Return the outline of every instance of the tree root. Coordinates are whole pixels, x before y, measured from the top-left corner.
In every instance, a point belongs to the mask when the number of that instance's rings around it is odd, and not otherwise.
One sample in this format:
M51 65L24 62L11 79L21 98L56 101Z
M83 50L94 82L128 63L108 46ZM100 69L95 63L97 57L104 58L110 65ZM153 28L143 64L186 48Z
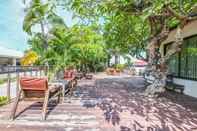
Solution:
M164 86L154 83L148 86L147 87L145 91L145 96L152 97L156 97L161 93L165 92L165 90Z

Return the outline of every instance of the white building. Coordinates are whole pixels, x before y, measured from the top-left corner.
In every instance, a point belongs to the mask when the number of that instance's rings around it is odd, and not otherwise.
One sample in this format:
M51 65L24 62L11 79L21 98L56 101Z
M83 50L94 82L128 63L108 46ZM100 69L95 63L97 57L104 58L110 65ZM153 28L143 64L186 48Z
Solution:
M174 77L174 82L185 86L185 90L184 93L194 97L197 97L197 20L190 22L184 27L182 31L182 35L184 39L181 52L178 53L173 56L168 63L170 73L172 73ZM161 50L162 54L165 54L175 40L176 30L178 29L175 29L171 31L168 37L164 42L162 45Z
M132 62L137 60L137 59L129 55L123 55L125 56L121 55L118 55L118 64L126 64L130 62L132 63ZM110 65L114 65L115 63L115 56L112 56L110 60Z
M16 50L7 48L0 46L0 65L15 65L17 64L17 60L18 62L23 56L24 55L23 52L17 51Z

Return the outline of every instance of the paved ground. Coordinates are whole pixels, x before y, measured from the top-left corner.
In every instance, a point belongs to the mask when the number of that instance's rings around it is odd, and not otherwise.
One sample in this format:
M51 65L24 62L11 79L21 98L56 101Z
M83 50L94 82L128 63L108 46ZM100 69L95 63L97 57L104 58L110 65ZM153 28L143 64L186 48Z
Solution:
M55 131L120 131L197 131L197 99L184 95L168 92L163 94L158 98L149 98L143 95L144 91L144 82L142 78L138 77L128 77L127 75L123 75L114 77L107 77L104 75L100 74L95 76L94 80L84 80L80 81L77 89L73 97L69 98L67 97L65 102L57 105L54 102L50 103L49 110L46 121L41 121L41 111L42 103L34 102L21 102L18 111L18 118L14 121L9 121L7 118L12 104L0 108L0 130L4 131Z

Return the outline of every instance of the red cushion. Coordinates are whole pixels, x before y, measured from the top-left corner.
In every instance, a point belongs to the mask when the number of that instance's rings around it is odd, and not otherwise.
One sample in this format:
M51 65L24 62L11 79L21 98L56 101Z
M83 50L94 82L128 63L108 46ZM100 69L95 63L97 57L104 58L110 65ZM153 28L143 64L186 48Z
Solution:
M73 76L73 71L65 71L64 76L64 78L72 78Z
M20 81L21 89L26 90L38 90L42 91L47 90L48 86L48 82L46 78L35 78L31 77L30 79L30 77L26 78L28 77L24 77L20 79Z

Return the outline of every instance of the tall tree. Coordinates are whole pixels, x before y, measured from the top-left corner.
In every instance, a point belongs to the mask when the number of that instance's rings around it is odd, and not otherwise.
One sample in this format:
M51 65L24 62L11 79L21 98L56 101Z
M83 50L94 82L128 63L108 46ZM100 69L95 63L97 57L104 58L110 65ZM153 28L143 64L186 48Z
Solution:
M46 50L48 46L47 38L48 40L48 36L47 34L50 29L51 26L58 25L65 25L63 19L58 16L54 11L54 9L53 4L49 4L49 2L47 2L45 3L40 0L33 0L28 3L26 3L27 8L25 9L26 11L26 15L24 19L23 26L23 30L29 34L31 36L38 32L41 36L43 41L43 46ZM38 27L39 25L40 27L40 28Z
M108 40L113 43L117 43L120 45L125 44L124 38L128 38L129 34L134 38L132 42L132 50L138 48L139 44L135 45L136 39L140 42L143 37L144 39L142 43L139 42L140 45L145 45L148 35L149 41L146 47L147 47L149 59L149 69L152 75L155 79L155 82L147 88L148 93L154 94L155 92L159 92L164 91L165 81L166 81L167 69L166 63L171 56L177 52L181 50L182 39L181 32L182 28L190 21L197 18L196 17L192 17L196 8L196 0L149 0L105 0L107 1L99 0L70 0L66 4L73 10L82 18L98 20L100 16L104 21L108 21L109 18L110 23L114 23L108 27L107 28L107 34L109 30ZM165 56L161 56L160 48L163 41L168 37L170 29L178 25L178 28L176 36L176 40L173 44L172 48L167 52ZM141 28L144 23L145 30L145 36L139 37L137 32L140 30L139 24L134 24L130 25L126 23L130 20L137 23L137 18L141 19L138 23L142 23ZM131 33L130 29L132 30L133 28L137 30L135 33ZM129 19L124 19L124 15ZM109 26L109 22L105 25ZM117 25L120 23L119 27ZM134 26L132 29L132 25ZM122 21L119 20L122 19Z
M26 2L25 0L26 10L25 8L26 13L23 24L23 29L30 37L29 43L33 49L35 49L39 55L43 55L45 51L49 53L50 49L48 49L49 45L50 37L50 33L52 29L56 26L58 27L59 26L65 27L66 26L64 23L63 19L56 14L55 12L55 8L53 4L53 3L47 1L43 2L42 0L33 0ZM49 64L46 60L45 63Z

